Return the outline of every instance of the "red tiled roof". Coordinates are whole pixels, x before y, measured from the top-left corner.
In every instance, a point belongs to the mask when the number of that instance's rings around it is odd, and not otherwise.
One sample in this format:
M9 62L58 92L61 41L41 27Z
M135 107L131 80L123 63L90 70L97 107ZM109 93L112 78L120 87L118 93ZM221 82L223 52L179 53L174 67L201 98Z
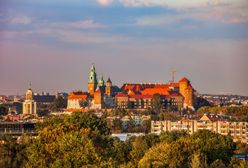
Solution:
M153 97L153 95L141 95L138 94L134 95L129 95L130 98L141 99L152 99Z
M88 94L87 93L79 92L71 92L68 98L69 100L76 99L81 99L86 100L88 98Z
M123 93L119 93L114 97L127 97L129 96Z
M172 83L168 86L173 87L179 87L179 83Z
M153 94L168 95L169 93L169 88L147 88L142 91L141 92L142 95L155 95Z
M172 93L167 96L169 97L176 97L183 96L179 93Z

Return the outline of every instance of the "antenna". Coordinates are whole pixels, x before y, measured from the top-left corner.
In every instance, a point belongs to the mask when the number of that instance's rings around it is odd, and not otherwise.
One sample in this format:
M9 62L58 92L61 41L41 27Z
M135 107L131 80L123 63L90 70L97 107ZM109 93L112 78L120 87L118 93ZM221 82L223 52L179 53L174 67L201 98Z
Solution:
M175 76L176 70L172 69L171 74L172 72L172 82L173 84L175 80Z
M29 83L29 87L31 90L32 83L31 85L31 80Z

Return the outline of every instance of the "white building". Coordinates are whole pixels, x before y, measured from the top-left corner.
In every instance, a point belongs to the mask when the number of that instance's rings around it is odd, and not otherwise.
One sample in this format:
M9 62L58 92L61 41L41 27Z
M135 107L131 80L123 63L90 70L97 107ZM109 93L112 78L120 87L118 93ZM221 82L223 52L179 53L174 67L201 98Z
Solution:
M151 133L160 134L161 132L172 131L183 131L183 130L191 134L198 131L199 130L209 130L216 133L223 135L231 135L234 141L239 141L243 143L248 143L248 122L230 122L225 120L217 119L219 117L213 117L206 115L205 115L199 120L185 120L175 121L175 122L167 120L163 121L151 121Z

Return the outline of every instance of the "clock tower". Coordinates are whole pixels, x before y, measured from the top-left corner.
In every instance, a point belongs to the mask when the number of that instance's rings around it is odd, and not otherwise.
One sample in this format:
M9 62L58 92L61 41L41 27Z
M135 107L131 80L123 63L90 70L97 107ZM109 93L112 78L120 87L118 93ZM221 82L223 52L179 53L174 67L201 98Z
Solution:
M97 86L97 76L95 72L95 68L93 63L90 70L90 71L88 83L88 93L93 96Z

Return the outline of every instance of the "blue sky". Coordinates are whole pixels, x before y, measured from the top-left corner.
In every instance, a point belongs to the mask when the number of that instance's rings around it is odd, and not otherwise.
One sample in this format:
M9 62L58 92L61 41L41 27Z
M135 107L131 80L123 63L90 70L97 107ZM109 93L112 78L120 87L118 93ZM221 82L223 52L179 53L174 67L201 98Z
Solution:
M176 69L176 80L184 76L188 77L199 93L228 93L248 95L248 78L247 74L248 50L248 0L94 0L55 0L51 1L45 0L1 0L0 5L0 69L1 83L0 94L23 94L31 81L35 92L47 91L53 93L57 91L68 91L86 89L90 64L94 62L99 76L102 72L105 78L110 76L113 82L120 86L123 82L138 83L162 83L167 82L171 79L170 74L172 69Z

